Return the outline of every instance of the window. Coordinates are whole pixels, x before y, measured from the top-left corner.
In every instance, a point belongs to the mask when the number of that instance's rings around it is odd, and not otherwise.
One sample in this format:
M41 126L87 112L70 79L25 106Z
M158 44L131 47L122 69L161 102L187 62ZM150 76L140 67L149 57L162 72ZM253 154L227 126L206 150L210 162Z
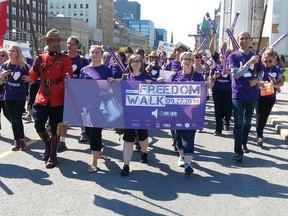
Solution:
M80 8L82 9L83 8L83 4L80 4Z
M62 4L62 9L65 9L65 4Z
M89 8L89 4L86 4L86 8Z
M71 17L71 11L68 11L68 17Z
M89 19L86 19L87 24L89 21Z
M77 11L74 11L73 15L76 16L77 16Z
M74 4L74 9L78 8L77 7L77 4Z
M87 10L86 12L86 16L89 16L89 12Z
M50 9L53 9L53 3L50 3Z
M83 16L83 11L80 11L80 16Z
M68 8L71 9L71 4L68 4Z
M56 9L59 9L59 3L56 3Z

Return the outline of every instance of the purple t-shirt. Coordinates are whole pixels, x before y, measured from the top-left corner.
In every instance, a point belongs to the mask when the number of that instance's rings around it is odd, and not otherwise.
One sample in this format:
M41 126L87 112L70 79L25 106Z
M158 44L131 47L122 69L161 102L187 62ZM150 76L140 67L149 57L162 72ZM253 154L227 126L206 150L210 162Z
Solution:
M143 81L147 80L145 79L152 80L152 76L150 76L150 75L146 73L146 71L144 72L140 72L142 73L138 76L134 76L131 72L129 74L128 72L127 80L134 81Z
M103 65L101 65L97 67L94 67L89 65L84 67L83 67L80 72L80 79L85 79L102 80L106 80L110 77L113 77L111 69Z
M193 72L189 74L184 74L182 70L181 70L177 72L175 72L169 77L168 81L204 81L204 78L202 74L195 71L194 74L193 73ZM191 80L192 73L193 75L193 77Z
M174 71L178 71L182 70L182 68L180 62L175 59L171 61L166 65L167 66L163 69L165 70Z
M70 58L72 63L73 73L73 78L77 78L78 79L80 75L80 72L81 68L85 67L85 66L89 65L89 63L88 59L84 58L79 55L75 56L77 57L71 58Z
M23 81L22 78L23 75L29 76L29 68L27 64L26 64L24 68L20 68L20 67L13 64L3 64L2 66L2 70L6 70L9 69L12 71L10 75L8 75L5 81L4 86L5 91L4 96L4 100L9 101L7 100L17 101L21 100L25 101L26 99L27 88L26 87L26 82Z
M122 77L122 73L121 69L119 65L115 63L111 64L110 63L109 68L112 70L113 78L118 79L116 78L120 78ZM127 65L128 64L123 64L126 69Z
M270 81L268 73L269 74L271 75L269 76L273 76L276 82L277 82L280 72L280 67L276 65L274 65L270 68L264 67L264 72L263 81ZM262 96L259 97L272 98L276 98L276 88L274 92L272 95ZM259 94L260 96L260 92L259 90Z
M256 85L252 87L251 88L249 82L251 79L253 70L250 68L254 66L255 65L251 65L249 69L241 76L237 79L233 74L232 79L232 98L234 99L247 100L255 100L259 98L259 90L258 85ZM236 51L230 54L229 59L229 68L232 72L233 71L240 68L246 64L246 63L255 53L254 51L250 50L245 53L239 50ZM263 72L263 65L260 60L257 64L256 75L257 76L259 72Z
M227 91L231 91L231 80L229 75L227 74L222 74L223 66L221 65L216 64L212 67L211 72L212 77L215 73L219 73L217 74L221 75L217 78L216 79L213 86L213 91L214 89L216 90Z

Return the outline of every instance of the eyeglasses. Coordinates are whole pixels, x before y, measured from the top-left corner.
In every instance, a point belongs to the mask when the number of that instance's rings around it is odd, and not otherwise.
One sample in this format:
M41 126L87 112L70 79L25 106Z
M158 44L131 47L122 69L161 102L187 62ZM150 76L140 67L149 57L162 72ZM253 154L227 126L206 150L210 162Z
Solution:
M201 56L195 56L196 59L201 59L203 57Z
M130 62L132 63L130 64L137 64L141 62L141 60L134 60Z
M273 63L273 61L271 60L266 60L263 62L268 63Z
M184 61L192 61L192 58L183 58L185 59L181 59Z
M248 40L250 38L248 37L241 37L238 39L242 41L243 40Z

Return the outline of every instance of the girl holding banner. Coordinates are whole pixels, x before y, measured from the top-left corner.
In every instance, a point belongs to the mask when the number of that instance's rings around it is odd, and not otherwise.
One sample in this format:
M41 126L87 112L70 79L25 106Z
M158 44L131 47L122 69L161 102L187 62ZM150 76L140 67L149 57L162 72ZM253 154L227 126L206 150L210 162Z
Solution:
M133 152L133 148L135 139L138 138L139 143L141 147L141 157L140 162L143 163L147 163L148 137L148 133L147 129L124 129L124 133L123 138L124 142L123 147L123 156L124 164L123 168L121 172L121 176L125 176L129 174L130 170L130 167L129 167ZM127 76L127 80L132 82L135 81L144 81L148 84L152 82L152 77L148 74L147 73L144 68L144 64L143 60L140 55L136 54L132 54L129 59L128 62L128 68L129 72Z
M177 161L182 160L184 163L184 169L185 175L191 175L194 171L191 164L192 158L193 160L194 148L195 130L175 130L176 132L176 142L180 157ZM182 69L182 70L179 71L174 73L170 76L169 81L174 81L176 82L181 81L185 81L189 82L194 81L204 81L204 78L202 74L197 72L193 70L194 57L192 53L187 51L180 54L180 61Z

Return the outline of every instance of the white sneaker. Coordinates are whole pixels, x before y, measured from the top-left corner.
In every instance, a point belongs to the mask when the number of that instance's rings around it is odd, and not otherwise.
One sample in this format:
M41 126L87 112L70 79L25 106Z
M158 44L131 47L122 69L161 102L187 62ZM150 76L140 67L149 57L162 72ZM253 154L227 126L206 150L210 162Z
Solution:
M181 155L178 159L178 161L177 166L182 167L184 167L185 161L184 162L184 157L182 156Z

